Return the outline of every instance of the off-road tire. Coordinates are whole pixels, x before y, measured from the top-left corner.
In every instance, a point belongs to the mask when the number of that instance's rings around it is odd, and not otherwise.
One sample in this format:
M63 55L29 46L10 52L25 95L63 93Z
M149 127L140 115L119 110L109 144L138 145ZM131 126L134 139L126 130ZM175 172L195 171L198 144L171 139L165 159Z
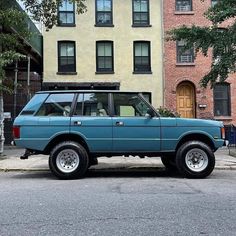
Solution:
M86 149L81 145L75 142L71 141L66 141L60 143L53 148L49 157L49 167L53 174L59 178L60 179L67 179L82 178L85 174L88 168L89 162L89 158Z
M184 177L191 178L204 178L211 174L214 168L215 164L215 157L213 152L210 147L206 144L200 141L189 141L179 146L181 147L177 150L176 157L176 164L179 171Z

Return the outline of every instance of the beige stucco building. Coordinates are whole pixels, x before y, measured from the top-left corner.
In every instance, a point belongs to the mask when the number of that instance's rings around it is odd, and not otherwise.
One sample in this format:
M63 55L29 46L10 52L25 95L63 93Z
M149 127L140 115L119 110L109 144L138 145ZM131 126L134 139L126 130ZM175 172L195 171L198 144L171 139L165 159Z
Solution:
M43 81L44 89L119 89L125 91L143 91L152 93L151 99L154 106L157 107L163 105L163 79L162 60L163 56L162 33L162 0L86 0L87 12L81 15L74 14L75 6L67 1L58 9L59 21L58 25L49 30L44 32L44 72Z

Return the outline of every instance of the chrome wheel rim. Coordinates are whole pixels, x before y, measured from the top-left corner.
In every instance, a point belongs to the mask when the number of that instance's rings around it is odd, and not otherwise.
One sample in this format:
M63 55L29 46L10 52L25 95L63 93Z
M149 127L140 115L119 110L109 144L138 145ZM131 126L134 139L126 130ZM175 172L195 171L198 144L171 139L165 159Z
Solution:
M187 152L186 156L185 157L185 162L188 168L192 171L196 172L200 172L204 170L208 165L208 157L206 153L202 150L198 148L194 148Z
M58 153L56 160L56 164L58 169L64 173L70 173L74 171L79 165L80 159L79 161L79 156L77 152L71 149L65 149Z

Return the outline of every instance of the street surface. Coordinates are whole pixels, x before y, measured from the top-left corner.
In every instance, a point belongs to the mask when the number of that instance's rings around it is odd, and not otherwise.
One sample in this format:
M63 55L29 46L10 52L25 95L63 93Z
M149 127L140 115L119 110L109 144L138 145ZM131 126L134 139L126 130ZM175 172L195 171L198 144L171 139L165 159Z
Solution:
M18 235L44 235L98 235L102 236L111 235L115 236L124 235L213 235L236 235L236 171L230 170L215 170L209 178L197 180L183 178L177 175L170 174L165 171L161 170L156 172L152 171L143 172L139 171L104 171L90 172L85 179L65 181L56 179L49 171L19 172L0 172L0 235Z

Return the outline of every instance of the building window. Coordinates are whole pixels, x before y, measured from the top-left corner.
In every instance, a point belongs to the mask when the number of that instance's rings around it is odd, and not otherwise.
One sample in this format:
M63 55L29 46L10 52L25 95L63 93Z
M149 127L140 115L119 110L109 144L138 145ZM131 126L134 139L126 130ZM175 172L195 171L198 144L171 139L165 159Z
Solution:
M96 0L96 25L99 26L111 26L113 22L112 17L112 0Z
M176 0L176 11L185 12L192 11L192 0Z
M134 43L134 72L138 72L136 73L143 72L151 72L151 68L150 51L150 42L140 41L142 42L139 41L135 42Z
M214 116L229 116L231 115L230 98L230 84L226 83L219 83L214 86L213 94L214 92Z
M149 0L133 0L133 25L136 26L142 26L149 25Z
M212 0L211 3L212 8L214 6L218 3L218 0Z
M193 63L194 61L194 51L193 47L189 49L185 50L184 47L186 46L186 42L183 40L179 41L177 41L177 63Z
M96 68L97 72L112 72L114 71L113 60L113 42L111 41L98 41L96 44Z
M68 0L63 0L65 1L62 1L61 5L58 6L58 25L74 25L75 23L75 12L74 3L73 3Z
M71 41L61 41L59 42L58 43L58 72L76 72L75 52L75 42Z

